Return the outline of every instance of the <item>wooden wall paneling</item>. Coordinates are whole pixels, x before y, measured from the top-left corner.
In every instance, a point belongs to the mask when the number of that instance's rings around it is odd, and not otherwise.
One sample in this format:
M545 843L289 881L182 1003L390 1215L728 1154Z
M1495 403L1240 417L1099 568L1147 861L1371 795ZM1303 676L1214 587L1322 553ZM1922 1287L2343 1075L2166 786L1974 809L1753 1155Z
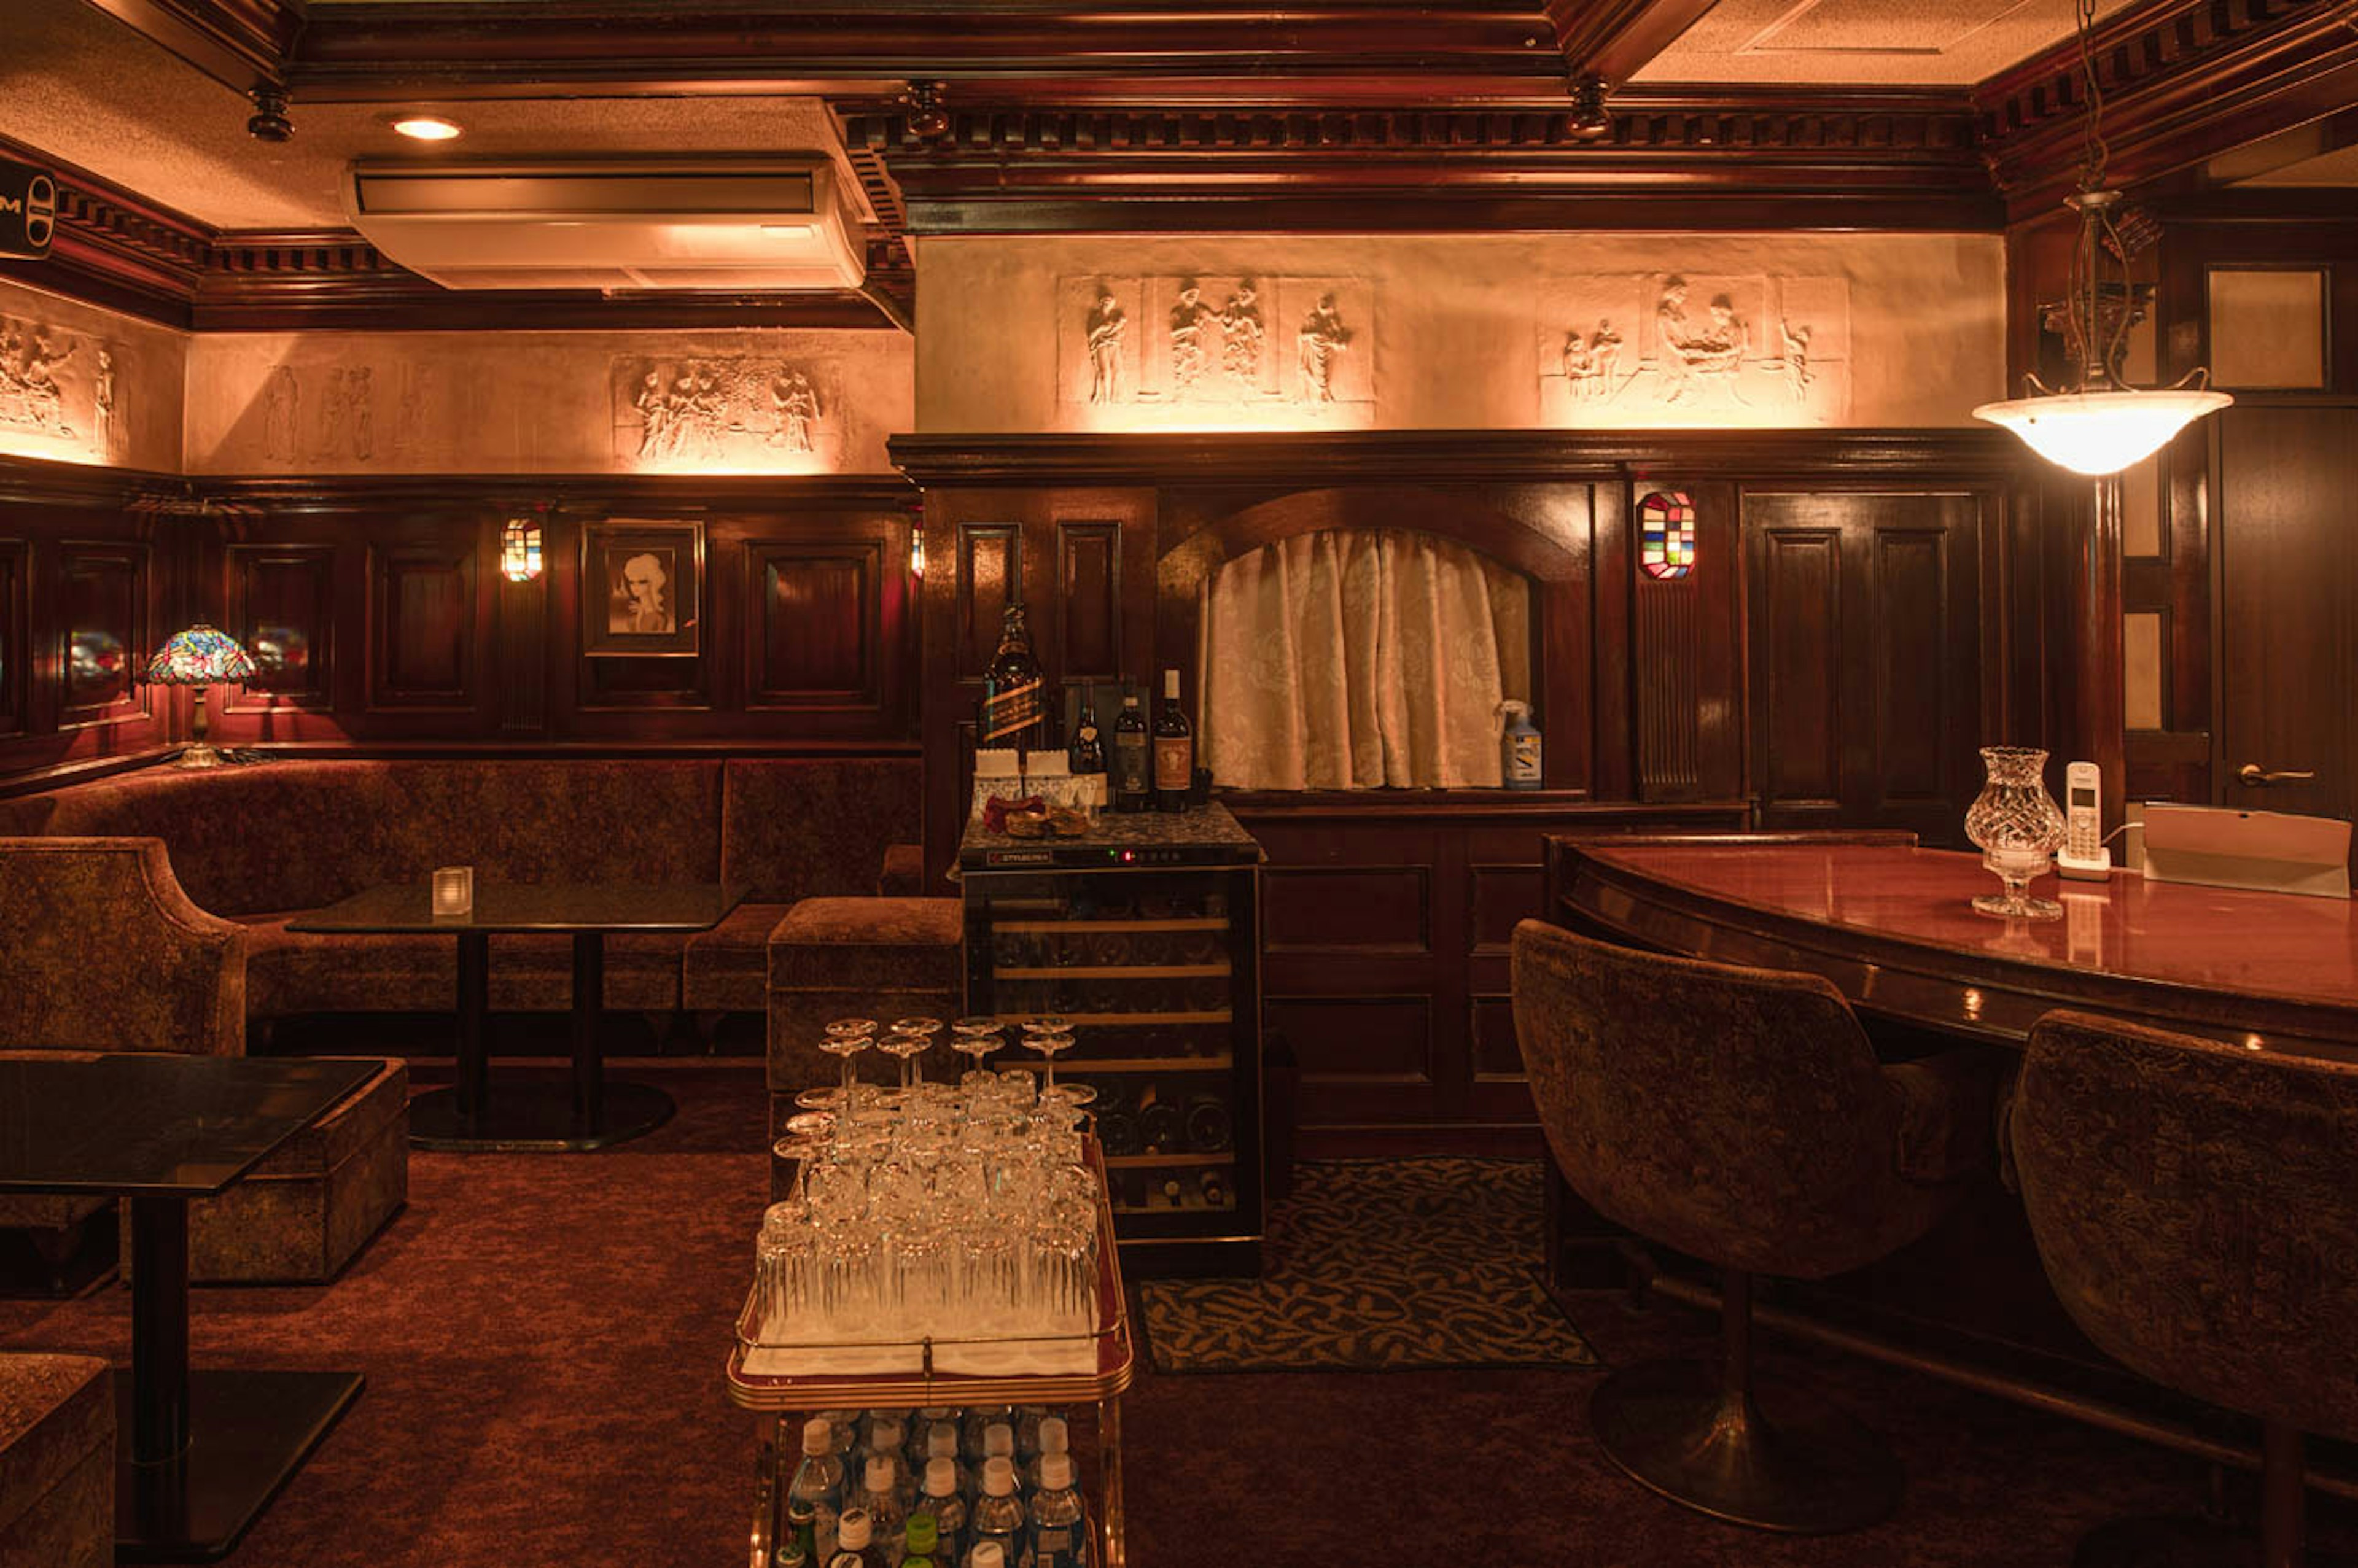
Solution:
M827 542L757 538L745 544L746 703L748 708L784 708L813 712L881 715L885 708L887 654L883 636L883 600L887 540L875 536Z
M1024 595L1024 527L1020 521L960 522L956 529L957 678L978 687L1001 640L1006 607L1021 596L1037 606L1037 597ZM1033 624L1035 653L1044 627Z
M27 585L28 549L24 540L0 540L0 738L22 735L27 724L27 700L30 644Z
M1842 652L1842 535L1836 527L1798 522L1752 525L1751 595L1753 773L1763 827L1830 825L1840 808L1843 714L1839 677Z
M60 730L149 719L153 711L153 692L137 680L159 640L155 625L158 607L148 542L69 540L59 545L57 580L58 669L55 727Z
M477 676L482 663L479 643L491 618L479 571L480 528L444 530L437 536L371 541L366 551L368 580L367 708L373 711L474 712L483 705Z
M335 546L317 543L231 543L223 551L228 611L223 625L254 656L256 677L219 697L222 719L288 708L316 712L332 708L336 611Z
M1059 517L1055 523L1055 622L1052 654L1062 682L1111 682L1127 675L1139 679L1144 672L1125 668L1122 632L1123 590L1121 524L1114 520L1080 520Z
M500 686L499 707L502 734L521 737L545 734L548 729L550 685L551 523L543 516L543 570L537 579L512 582L502 571L497 587Z

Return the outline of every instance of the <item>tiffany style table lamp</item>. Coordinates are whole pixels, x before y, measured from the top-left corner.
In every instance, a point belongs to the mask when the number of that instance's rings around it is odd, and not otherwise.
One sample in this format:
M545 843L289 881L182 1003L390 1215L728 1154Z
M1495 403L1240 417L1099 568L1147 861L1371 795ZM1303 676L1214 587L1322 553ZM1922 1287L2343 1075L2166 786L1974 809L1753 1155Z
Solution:
M234 638L201 622L170 637L150 661L143 676L149 684L195 687L190 743L173 764L185 770L222 766L223 756L208 744L207 687L217 683L243 683L257 673L254 659Z

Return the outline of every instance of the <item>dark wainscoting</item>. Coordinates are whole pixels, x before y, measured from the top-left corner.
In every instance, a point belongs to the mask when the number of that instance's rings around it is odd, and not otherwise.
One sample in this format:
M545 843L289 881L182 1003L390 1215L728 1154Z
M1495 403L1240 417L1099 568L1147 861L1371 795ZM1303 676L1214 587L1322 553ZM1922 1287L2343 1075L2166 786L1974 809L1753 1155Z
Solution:
M1447 535L1523 573L1534 584L1535 699L1545 738L1545 792L1536 798L1388 793L1338 798L1249 795L1234 802L1268 849L1266 1019L1300 1056L1305 1146L1333 1151L1484 1146L1531 1119L1508 1024L1503 944L1515 917L1538 911L1539 834L1585 825L1894 825L1952 844L1981 777L1975 747L1999 740L2069 750L2073 671L2049 657L2083 582L2069 567L2078 541L2043 535L2041 485L2016 442L1996 430L899 438L894 460L925 488L928 559L947 564L925 583L924 709L929 849L936 873L946 861L970 796L971 721L1003 607L1020 588L1051 681L1183 669L1192 704L1198 592L1221 563L1275 540L1327 527L1392 527ZM1639 509L1653 492L1682 493L1694 508L1698 559L1685 578L1657 581L1639 569Z
M908 751L917 737L914 488L893 479L481 478L193 481L0 459L0 779L10 791L152 759L187 735L189 696L132 686L129 676L165 635L199 618L222 625L254 650L265 669L250 686L211 693L215 741L319 753L481 751L523 753L648 749L747 752ZM592 657L582 638L583 526L602 519L695 522L702 527L698 647L686 657ZM501 531L510 515L533 515L543 526L543 575L513 584L499 571Z
M0 459L0 779L17 774L85 775L152 759L169 740L169 721L185 697L135 685L132 677L175 626L167 624L171 589L185 568L185 536L177 521L153 510L157 498L178 490L178 481L150 475Z

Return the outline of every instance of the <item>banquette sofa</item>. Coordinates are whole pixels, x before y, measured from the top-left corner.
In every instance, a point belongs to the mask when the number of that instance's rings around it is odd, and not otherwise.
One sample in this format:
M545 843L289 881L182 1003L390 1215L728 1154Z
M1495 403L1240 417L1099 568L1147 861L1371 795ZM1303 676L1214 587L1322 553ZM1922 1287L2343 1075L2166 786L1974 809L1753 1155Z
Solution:
M716 929L692 935L624 935L608 940L604 1004L616 1010L762 1012L766 1003L768 936L795 902L806 897L916 892L922 856L899 841L913 836L921 816L921 765L916 759L300 760L200 772L157 769L0 802L0 853L8 836L160 839L177 886L200 912L235 923L247 933L243 1017L260 1022L313 1012L448 1011L455 996L456 944L439 935L305 935L287 930L291 920L378 882L424 879L437 866L473 865L478 881L729 883L746 901ZM492 939L491 1002L496 1011L562 1011L570 1005L570 946L564 935L503 935ZM103 947L112 923L104 906L91 905L76 923L88 943ZM18 917L0 908L0 940Z

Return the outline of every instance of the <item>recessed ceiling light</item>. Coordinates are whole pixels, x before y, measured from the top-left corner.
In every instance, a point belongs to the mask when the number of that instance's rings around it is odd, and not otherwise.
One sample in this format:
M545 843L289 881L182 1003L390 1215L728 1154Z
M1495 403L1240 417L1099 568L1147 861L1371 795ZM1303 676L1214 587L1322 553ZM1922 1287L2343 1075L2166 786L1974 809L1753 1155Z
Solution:
M436 115L406 115L393 122L392 128L399 134L416 140L435 142L455 139L462 135L462 127L454 122Z

